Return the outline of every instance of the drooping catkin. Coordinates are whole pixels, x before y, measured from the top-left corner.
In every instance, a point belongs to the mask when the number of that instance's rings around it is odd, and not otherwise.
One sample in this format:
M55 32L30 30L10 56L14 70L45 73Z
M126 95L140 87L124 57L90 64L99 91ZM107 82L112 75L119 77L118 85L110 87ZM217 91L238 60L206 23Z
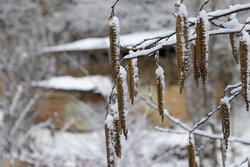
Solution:
M164 98L165 94L165 80L164 71L161 66L158 65L158 67L155 72L156 76L156 82L157 94L158 110L159 113L161 117L162 123L164 120L164 114L165 102Z
M184 87L184 83L186 78L187 78L189 72L190 64L189 59L190 55L189 32L189 26L187 20L187 13L186 8L184 4L181 3L183 2L178 1L176 5L178 8L177 18L176 23L176 42L177 56L177 60L178 74L179 80L180 94L182 94L182 91Z
M239 45L240 53L240 60L241 74L242 90L242 94L244 98L246 103L246 108L248 112L249 110L250 92L250 68L249 70L250 62L250 38L249 34L245 31L243 29L242 33L242 37L240 41L240 47Z
M220 110L221 116L221 120L223 136L225 142L226 150L228 147L228 139L230 135L230 107L231 109L229 102L228 97L225 97L220 100L221 106Z
M194 43L192 43L191 46L192 53L193 65L193 77L196 83L196 87L198 88L199 84L199 79L200 75L197 62L198 61L197 58L196 51L196 47Z
M184 61L183 59L184 66L184 70L185 76L184 74L185 79L186 79L189 73L190 69L190 63L189 59L190 57L190 49L189 34L189 27L188 23L187 18L186 16L183 16L183 34L185 46L184 51Z
M128 69L127 78L129 91L129 95L131 102L132 106L134 102L135 91L134 86L134 76L133 78L134 74L134 71L132 63L132 62L131 58L128 62Z
M232 54L237 64L239 63L238 60L237 55L237 51L235 43L235 34L233 33L229 33L230 42L231 46Z
M247 64L247 45L245 41L240 41L240 47L239 45L240 51L240 60L241 74L242 90L242 94L246 102L247 107L247 111L249 106L248 107L247 94L247 67L248 69Z
M115 159L114 142L114 134L113 117L111 115L107 115L105 121L105 132L106 146L107 162L107 166L110 167L114 167L115 165Z
M116 83L117 89L117 96L118 108L119 118L121 129L126 139L127 139L127 134L128 132L126 122L127 114L127 97L126 93L128 92L128 88L126 82L126 77L127 73L125 69L121 66L119 71L120 71L118 76L117 79L117 85Z
M207 78L207 74L208 52L208 43L209 37L207 27L208 29L208 23L207 14L203 9L200 13L200 17L196 25L196 31L197 37L195 47L196 45L196 49L197 63L198 61L197 65L199 69L199 70L203 83L204 86Z
M129 95L131 102L132 106L134 103L134 97L136 97L137 93L139 79L138 76L137 57L136 59L132 59L128 61L128 70L127 79L129 91Z
M176 28L176 37L177 41L176 45L177 53L177 60L178 74L179 80L180 94L182 94L182 90L184 86L184 76L183 71L184 73L183 57L182 39L182 19L180 15L177 15Z
M115 152L117 157L121 158L121 150L120 135L121 128L120 127L119 117L118 112L117 104L115 101L115 103L111 105L111 110L110 110L113 117L113 122L114 130L113 135L114 133L114 146Z
M191 141L190 143L189 141L188 147L187 145L188 157L189 167L197 167L197 165L195 161L195 157L194 146Z
M236 34L234 33L229 33L229 37L230 41L231 49L233 57L238 65L239 61L238 63L238 58L237 55L238 57L238 52L236 46ZM236 19L236 15L235 13L230 15L229 14L228 20L230 24L239 24L237 18Z
M120 62L119 64L120 54L120 47L119 26L119 19L115 16L112 18L111 19L109 25L109 32L110 50L110 61L112 77L114 80L116 79L119 72Z

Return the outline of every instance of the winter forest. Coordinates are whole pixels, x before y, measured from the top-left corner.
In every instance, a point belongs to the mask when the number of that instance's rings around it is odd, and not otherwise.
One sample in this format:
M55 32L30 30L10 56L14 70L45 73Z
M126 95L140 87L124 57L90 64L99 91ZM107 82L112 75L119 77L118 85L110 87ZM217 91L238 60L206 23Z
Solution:
M250 0L102 0L0 0L0 167L250 167L250 133L248 129L250 116Z

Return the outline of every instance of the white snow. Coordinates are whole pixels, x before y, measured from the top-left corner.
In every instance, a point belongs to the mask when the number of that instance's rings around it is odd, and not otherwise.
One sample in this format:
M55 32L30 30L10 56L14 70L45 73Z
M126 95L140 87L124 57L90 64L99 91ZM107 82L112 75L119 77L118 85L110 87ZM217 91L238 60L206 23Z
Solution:
M156 75L164 80L165 76L164 75L164 71L161 66L158 66L158 67L155 72Z
M54 77L50 79L41 81L36 81L32 82L32 85L38 87L49 89L68 90L87 91L93 91L97 93L101 93L104 97L108 97L110 95L112 88L112 82L110 78L108 77L103 76L99 75L94 75L96 76L76 77L68 76L64 76Z
M185 5L184 4L180 4L178 12L183 16L186 16L187 18L187 10Z
M112 107L110 107L113 113L113 119L115 120L119 120L118 109L117 101L115 101L115 103L110 106Z
M230 93L233 94L237 92L240 92L242 90L242 86L239 86L239 87L232 89Z
M248 17L245 22L245 23L249 24L250 22L250 17Z
M250 3L245 3L247 4L237 4L233 6L230 6L229 9L215 10L217 11L209 12L208 15L210 17L216 16L220 15L224 15L222 14L227 13L234 11L235 10L241 10L239 9L250 7Z
M107 125L111 130L113 128L109 126L113 124L113 117L109 114L108 113L107 117L106 117L104 122L106 126Z
M36 146L39 152L33 153L33 157L40 159L39 156L42 157L42 156L52 158L56 160L58 156L61 157L62 167L77 167L77 158L82 158L80 159L84 162L84 166L89 167L102 167L106 166L105 146L104 135L103 131L97 131L86 133L79 134L67 132L56 132L53 137L48 129L41 129L33 134L35 141ZM145 167L159 167L166 166L173 167L177 164L181 167L189 165L187 159L180 159L176 158L174 153L170 153L166 152L167 149L184 148L186 147L187 143L187 139L186 134L179 134L165 133L153 130L143 130L139 133L133 134L134 138L129 139L124 143L127 150L123 151L122 161L128 165L137 164L138 162ZM160 162L154 159L154 157L162 158L161 157L167 158L167 161ZM131 142L135 143L131 148L130 144ZM137 156L135 160L130 156ZM185 154L185 148L183 154Z
M228 109L229 109L230 111L231 107L229 100L230 102L230 98L226 96L222 98L221 98L220 102L222 103L220 104L226 104Z

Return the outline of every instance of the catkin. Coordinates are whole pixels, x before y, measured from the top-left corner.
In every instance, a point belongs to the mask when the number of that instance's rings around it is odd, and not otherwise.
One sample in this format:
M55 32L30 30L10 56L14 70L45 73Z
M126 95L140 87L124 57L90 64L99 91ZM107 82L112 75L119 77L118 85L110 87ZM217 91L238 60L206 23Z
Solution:
M225 142L226 150L228 147L228 139L230 135L230 109L229 109L227 104L223 103L222 103L220 111L221 115L221 119L222 127L223 137Z
M117 98L118 106L119 118L121 129L126 139L127 139L127 132L128 134L126 123L126 114L127 114L125 110L126 110L126 103L125 99L126 93L125 95L126 91L124 90L128 88L125 88L124 84L126 84L126 77L124 81L124 79L122 75L124 75L120 72L117 78L117 85L116 83L117 89ZM125 69L122 67L121 66L120 71L122 70L126 73Z
M196 48L195 44L192 43L191 46L192 53L193 65L193 77L196 83L196 87L198 88L199 84L199 79L200 75L197 62Z
M121 131L119 119L117 108L117 103L115 102L111 107L111 114L113 118L113 122L114 130L113 129L114 133L113 131L114 137L114 146L115 152L117 157L121 158L121 150L120 135L120 131Z
M237 51L235 44L235 34L233 33L229 33L230 42L231 46L232 54L237 64L238 64Z
M177 41L176 45L177 53L177 60L178 74L179 80L180 94L182 94L182 90L184 86L184 80L185 82L184 73L184 69L183 56L182 39L182 19L181 15L177 15L176 26L176 37Z
M109 27L109 32L110 50L110 61L112 77L114 79L116 79L119 72L119 68L120 66L119 62L120 52L119 29L119 21L117 17L113 17L110 22Z
M246 42L247 41L240 41L240 47L239 45L240 51L240 60L241 74L242 90L242 94L244 98L246 103L246 108L248 112L249 110L248 98L247 89L248 85L247 84L247 79L248 61L247 57L248 55L248 46Z
M164 120L164 107L165 107L164 103L164 99L165 93L164 95L165 89L164 72L162 68L159 65L156 71L156 82L157 94L158 110L159 114L161 117L162 123Z
M111 144L113 140L113 133L112 131L106 123L105 126L105 133L106 145L107 161L107 166L110 167L114 167L114 152L112 150L112 146Z
M183 34L185 46L184 55L183 66L184 64L184 78L186 79L189 73L190 69L190 64L189 60L190 54L190 49L189 34L189 26L187 21L187 17L185 16L183 16Z
M187 147L188 155L188 157L189 167L197 167L197 165L195 161L195 156L194 147L192 143L190 141Z
M127 77L129 92L129 96L131 100L131 103L133 106L134 102L134 98L136 95L135 85L134 74L134 69L132 60L131 58L128 62L128 70Z
M199 69L200 73L203 83L204 86L207 78L207 53L206 40L205 33L204 20L201 18L200 18L197 23L196 27L196 31L197 37L195 47L196 45L196 47L197 65Z

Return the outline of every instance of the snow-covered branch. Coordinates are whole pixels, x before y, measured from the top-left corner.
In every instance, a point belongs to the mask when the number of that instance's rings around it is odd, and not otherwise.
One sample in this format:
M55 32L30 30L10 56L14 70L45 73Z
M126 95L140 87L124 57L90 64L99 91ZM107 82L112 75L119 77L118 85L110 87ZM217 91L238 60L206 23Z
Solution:
M123 58L126 59L132 59L134 58L148 56L153 54L160 49L169 46L175 45L176 43L176 35L175 31L170 31L170 33L166 35L162 36L155 37L143 40L143 41L131 47L125 48L129 50L134 50L129 54ZM209 31L209 36L219 35L233 33L237 33L241 32L243 26L246 31L250 31L250 27L249 25L239 24L235 25L225 23L217 20L217 19L221 17L230 15L230 14L250 9L250 3L246 4L230 6L229 9L219 10L212 12L207 13L208 15L208 19L211 23L212 24L223 28ZM189 18L188 20L190 24L189 26L194 26L196 21L197 21L197 18ZM196 39L196 35L195 37L194 35L189 38L189 41Z
M156 38L147 43L147 45L139 45L136 47L132 49L136 51L131 51L128 55L123 58L124 59L131 59L141 57L146 57L150 55L152 55L159 50L165 47L176 45L176 37L175 33L171 33L168 36L160 37L157 38L162 39L158 41ZM221 35L225 34L234 33L239 33L241 30L243 25L235 28L222 28L214 30L209 31L209 36ZM196 39L196 36L191 36L189 40L190 41L192 41ZM245 28L246 31L250 31L250 27L248 24ZM141 46L143 46L143 48L149 48L147 47L154 46L152 47L148 49L139 50L142 49ZM156 40L158 42L155 46L152 45L156 44ZM167 38L164 38L165 37Z

